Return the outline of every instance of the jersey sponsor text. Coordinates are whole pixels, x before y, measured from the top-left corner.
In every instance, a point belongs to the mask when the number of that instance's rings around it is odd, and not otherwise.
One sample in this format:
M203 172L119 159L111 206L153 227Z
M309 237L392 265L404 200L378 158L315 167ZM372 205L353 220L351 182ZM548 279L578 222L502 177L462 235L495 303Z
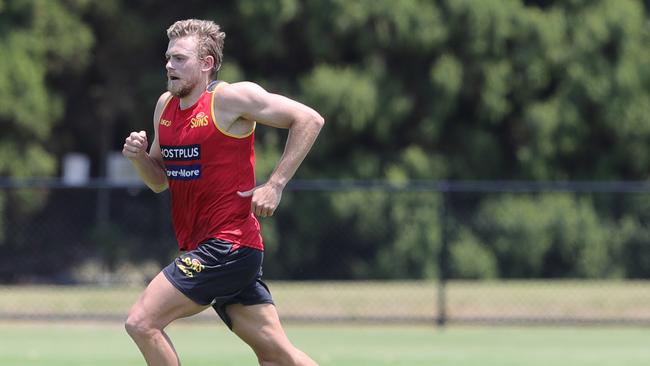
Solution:
M177 161L199 160L201 153L200 145L187 145L185 146L161 146L161 150L162 156L164 160Z
M201 177L201 165L191 165L181 166L176 165L176 166L166 166L167 178L175 180L192 180L197 179Z

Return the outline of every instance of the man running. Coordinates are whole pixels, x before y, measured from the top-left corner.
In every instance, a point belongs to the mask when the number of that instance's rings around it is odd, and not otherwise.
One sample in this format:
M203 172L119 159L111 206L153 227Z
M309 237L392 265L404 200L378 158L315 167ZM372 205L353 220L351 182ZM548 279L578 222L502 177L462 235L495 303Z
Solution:
M283 190L311 148L325 120L312 109L286 97L268 92L253 82L228 83L215 81L221 65L225 33L212 21L190 19L176 22L167 31L169 42L166 53L167 91L161 95L156 105L153 120L155 134L148 153L149 141L145 131L133 132L127 137L123 149L123 155L129 159L146 185L156 192L170 189L173 225L181 254L154 278L130 310L125 326L149 365L180 365L179 358L164 328L174 320L196 314L211 306L234 333L253 349L261 365L317 365L314 361L291 344L282 327L269 290L261 279L264 246L257 217L271 217L279 204ZM284 152L267 182L256 187L254 172L254 134L256 123L289 130Z

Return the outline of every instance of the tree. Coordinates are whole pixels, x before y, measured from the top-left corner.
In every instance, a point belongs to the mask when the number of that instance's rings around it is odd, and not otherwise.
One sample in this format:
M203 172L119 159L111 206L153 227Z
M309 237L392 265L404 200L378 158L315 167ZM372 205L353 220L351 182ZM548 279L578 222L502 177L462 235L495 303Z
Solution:
M86 5L84 1L43 1L16 0L7 2L0 2L0 47L3 53L3 61L0 65L0 122L3 131L0 137L0 176L10 178L44 177L52 175L57 169L56 161L50 146L50 139L54 127L61 120L66 104L64 96L56 90L56 85L72 77L88 64L93 38L90 28L80 20ZM24 190L0 192L0 210L8 227L18 227L25 225L29 214L42 205L46 196L43 192L35 194ZM24 244L16 234L10 238L4 236L6 228L0 227L0 245L4 250L17 252ZM2 265L2 272L13 273L11 265Z
M538 180L609 179L647 180L650 161L650 93L650 58L647 1L633 0L438 0L220 1L218 6L195 0L160 4L152 1L3 1L0 43L20 60L0 65L0 91L14 96L0 102L0 121L11 123L11 132L0 137L0 173L46 175L56 170L50 152L84 151L93 157L95 175L103 175L103 157L108 151L119 150L129 130L152 130L151 119L154 103L164 88L164 52L167 42L164 31L175 20L198 16L218 21L226 32L225 61L220 77L227 81L254 80L270 91L286 94L317 109L328 121L312 152L296 175L296 179L384 179L397 184L416 179L511 179ZM435 253L439 247L438 197L346 192L338 197L324 195L306 199L286 199L294 208L265 225L270 251L293 248L270 273L293 277L312 277L326 270L328 276L434 276L436 271L424 253ZM608 213L608 204L566 199L543 201L548 210L566 209L585 220L587 227L624 225L629 253L644 235L640 218L648 211L638 206L624 220ZM462 226L450 252L461 259L473 250L482 250L482 270L454 267L469 276L494 275L501 254L483 233ZM285 132L260 126L256 131L258 178L263 181L273 168L283 146ZM467 212L494 207L530 208L528 203L496 202L477 198L461 208ZM345 266L317 268L335 238ZM305 229L290 230L306 217L317 217L319 225L305 224ZM558 253L572 246L571 241L558 234ZM579 275L592 275L579 267L561 270ZM68 122L52 132L52 124L62 116ZM29 96L7 85L29 86ZM598 221L588 215L586 206L598 212ZM390 269L388 262L397 255L399 265ZM337 228L346 228L346 236L335 236ZM363 264L372 250L372 265ZM299 264L310 262L309 273ZM20 76L21 84L7 81ZM96 39L92 55L87 51ZM550 268L534 269L537 274Z

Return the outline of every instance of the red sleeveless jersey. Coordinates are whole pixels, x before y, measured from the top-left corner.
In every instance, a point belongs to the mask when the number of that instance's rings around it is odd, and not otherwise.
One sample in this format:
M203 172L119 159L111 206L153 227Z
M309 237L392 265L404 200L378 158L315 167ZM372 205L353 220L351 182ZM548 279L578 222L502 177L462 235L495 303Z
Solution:
M242 198L236 192L251 190L255 186L254 163L254 132L244 137L235 136L219 129L214 119L214 94L218 92L218 88L214 91L205 91L194 105L184 110L180 110L180 100L174 96L170 98L164 108L159 123L158 134L161 151L165 166L171 195L172 220L179 248L186 251L194 249L203 241L210 238L222 239L236 244L263 250L264 246L260 233L259 222L251 211L251 197Z

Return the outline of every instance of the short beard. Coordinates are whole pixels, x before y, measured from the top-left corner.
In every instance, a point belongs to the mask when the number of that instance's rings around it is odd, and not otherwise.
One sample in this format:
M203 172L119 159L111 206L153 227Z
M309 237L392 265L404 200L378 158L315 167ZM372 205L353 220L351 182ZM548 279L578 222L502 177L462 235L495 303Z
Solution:
M187 96L191 93L193 89L196 85L196 83L184 83L181 87L174 90L171 88L171 84L172 83L168 82L167 89L173 96L179 98L183 98Z

